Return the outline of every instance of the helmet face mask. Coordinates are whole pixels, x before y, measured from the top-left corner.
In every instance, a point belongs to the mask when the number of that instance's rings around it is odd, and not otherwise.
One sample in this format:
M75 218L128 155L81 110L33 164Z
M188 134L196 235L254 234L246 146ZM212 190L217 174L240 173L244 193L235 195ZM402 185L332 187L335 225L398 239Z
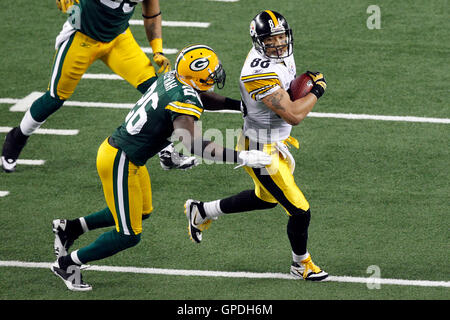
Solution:
M258 14L250 23L250 34L254 46L257 51L268 59L279 62L293 54L293 37L292 32L285 18L280 14L274 11L266 10Z
M211 73L210 74L206 79L199 79L200 82L210 86L213 87L215 83L216 84L218 89L222 89L223 88L225 84L226 74L221 64L218 64L215 71Z
M219 90L223 88L225 84L226 75L222 65L216 53L210 47L203 45L191 45L181 50L177 57L175 65L175 70L179 80L199 91L208 91L212 89L216 83Z

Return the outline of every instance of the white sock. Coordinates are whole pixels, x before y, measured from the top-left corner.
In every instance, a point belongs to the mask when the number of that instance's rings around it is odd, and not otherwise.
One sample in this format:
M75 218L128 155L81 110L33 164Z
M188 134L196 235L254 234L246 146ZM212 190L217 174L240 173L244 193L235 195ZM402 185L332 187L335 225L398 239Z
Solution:
M305 254L301 255L296 255L293 251L292 253L292 257L294 262L299 263L304 260L308 258L309 257L309 253L307 251Z
M30 110L28 110L25 114L20 124L20 129L24 135L29 136L37 130L45 121L41 122L38 122L33 119L31 115Z
M214 200L216 201L204 202L204 204L203 204L206 215L211 218L216 218L220 216L224 215L224 214L220 208L220 200Z
M74 251L70 254L70 256L71 258L73 262L74 262L79 265L80 265L84 264L79 260L77 253L78 250Z
M84 233L88 231L89 231L87 224L84 218L85 217L80 217L82 218L79 218L80 223L83 231Z

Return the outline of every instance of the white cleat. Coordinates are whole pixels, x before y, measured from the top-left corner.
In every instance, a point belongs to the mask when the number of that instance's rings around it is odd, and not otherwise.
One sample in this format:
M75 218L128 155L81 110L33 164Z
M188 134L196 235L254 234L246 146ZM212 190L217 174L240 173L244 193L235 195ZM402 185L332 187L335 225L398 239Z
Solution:
M203 208L203 203L199 201L190 199L186 201L185 206L185 213L188 220L188 230L190 238L193 242L200 243L202 240L202 232L209 228L212 221L211 219L207 218Z

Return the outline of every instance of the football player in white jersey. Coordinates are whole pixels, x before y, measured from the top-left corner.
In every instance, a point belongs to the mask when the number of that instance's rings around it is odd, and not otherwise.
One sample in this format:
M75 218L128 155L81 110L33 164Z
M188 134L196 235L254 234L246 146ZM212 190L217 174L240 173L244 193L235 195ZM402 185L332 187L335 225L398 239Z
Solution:
M292 262L290 272L294 277L315 281L324 281L329 275L312 262L307 246L308 231L310 220L310 206L304 195L294 180L295 161L288 149L288 144L299 147L298 141L290 136L292 125L297 125L307 116L326 89L326 83L323 75L319 72L308 72L313 81L313 89L305 97L292 101L288 92L289 85L296 75L296 67L293 54L293 37L292 32L285 18L275 11L265 10L256 15L250 25L250 34L253 44L242 69L240 77L241 107L244 119L243 133L238 142L236 150L262 150L272 156L272 164L263 168L244 167L254 182L255 188L224 199L207 202L189 199L185 204L191 239L198 243L202 238L202 232L210 226L210 222L225 214L274 208L278 203L284 208L289 217L287 231L292 250Z

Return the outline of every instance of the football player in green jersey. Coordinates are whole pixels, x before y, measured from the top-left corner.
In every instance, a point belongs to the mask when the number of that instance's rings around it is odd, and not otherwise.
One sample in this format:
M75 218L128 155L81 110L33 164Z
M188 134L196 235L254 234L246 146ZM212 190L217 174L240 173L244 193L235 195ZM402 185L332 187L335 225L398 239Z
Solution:
M49 86L45 94L36 100L25 114L19 126L13 128L7 135L2 150L2 167L5 172L15 172L17 160L30 135L44 123L48 117L60 108L72 95L81 78L91 64L96 60L100 59L115 73L119 75L143 94L157 78L156 72L149 59L135 40L129 28L129 21L133 14L137 3L142 3L142 13L146 34L152 48L154 62L160 66L158 73L170 71L170 61L163 55L161 21L161 12L158 0L56 0L58 7L61 11L71 13L56 40L55 47L56 51ZM173 148L169 147L160 157L162 168L169 169L175 167L186 169L195 165L195 157L170 157Z
M70 290L84 291L93 289L81 279L80 266L92 261L106 258L138 244L141 238L143 219L148 218L153 209L152 202L150 176L145 165L148 159L154 156L163 148L170 137L177 138L191 152L206 159L233 163L260 168L271 163L271 156L261 151L237 151L224 148L210 141L204 140L195 123L200 117L204 108L199 93L208 91L216 84L218 88L224 87L225 79L225 72L215 52L209 47L202 45L193 45L183 49L176 59L175 70L164 74L155 81L125 118L125 122L103 141L98 150L97 159L97 168L102 184L107 207L101 211L73 220L59 219L53 220L53 231L55 235L54 248L57 259L50 269L61 278ZM68 253L69 248L80 235L89 230L112 226L116 227L103 234L90 245ZM225 100L222 107L228 104L231 99ZM197 226L202 229L208 226L208 222L203 226Z

